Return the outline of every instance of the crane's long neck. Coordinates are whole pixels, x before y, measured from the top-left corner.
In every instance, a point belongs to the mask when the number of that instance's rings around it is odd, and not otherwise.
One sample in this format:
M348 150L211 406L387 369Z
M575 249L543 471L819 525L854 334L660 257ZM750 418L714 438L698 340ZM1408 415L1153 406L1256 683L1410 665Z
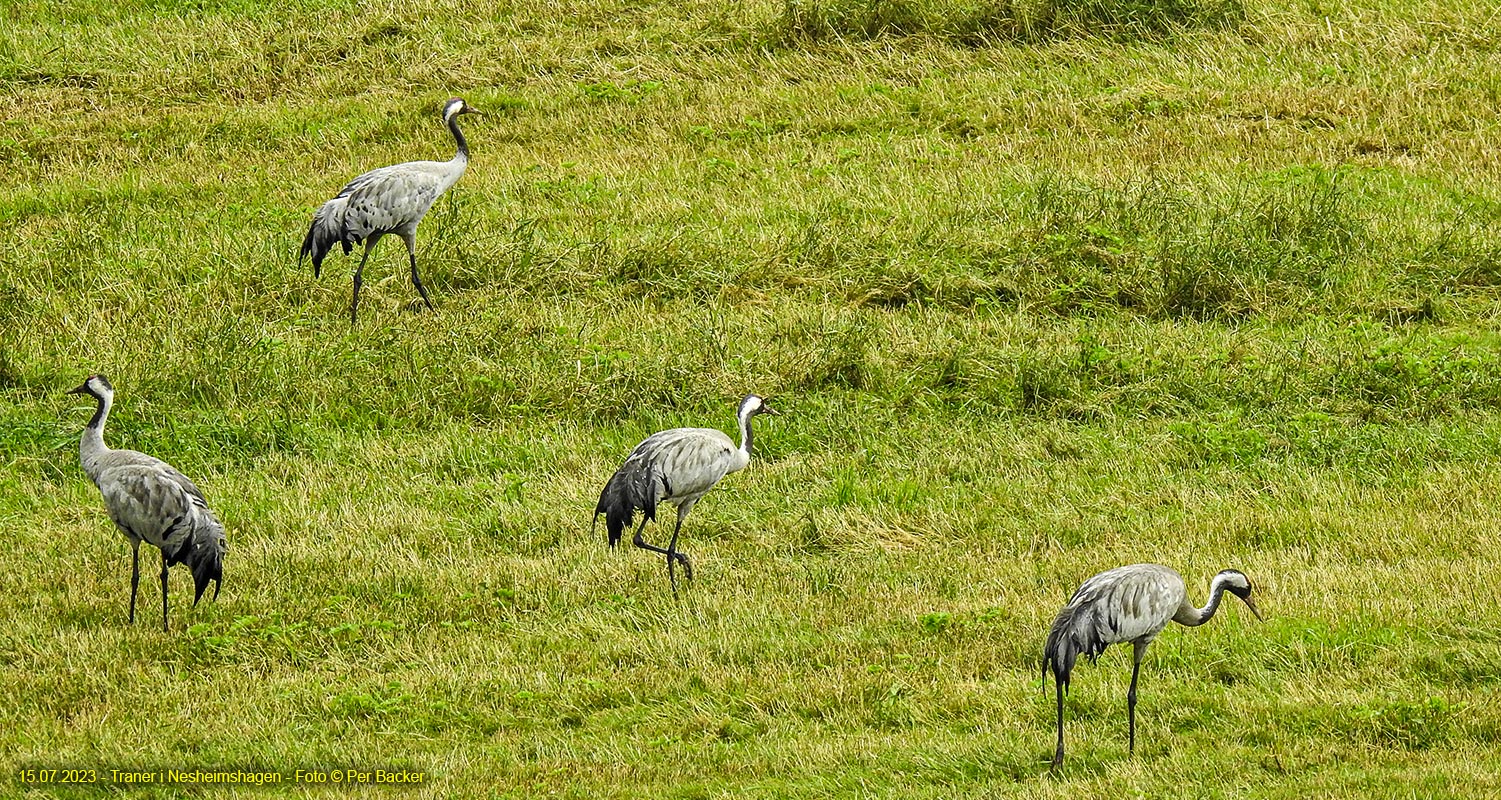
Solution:
M1211 585L1210 594L1207 604L1201 608L1192 608L1185 599L1184 607L1174 619L1185 626L1197 626L1208 622L1214 615L1219 607L1226 589L1226 584L1223 577L1217 576Z
M739 449L744 458L747 462L751 456L753 436L751 422L753 415L748 408L741 411L739 415L739 425L741 437L741 444Z
M87 471L92 475L91 465L98 456L109 451L103 440L102 432L110 410L112 406L112 396L108 394L101 397L96 397L97 405L96 411L84 431L80 443L80 456L81 462Z
M460 163L460 169L467 165L470 155L467 142L457 122L459 114L452 114L447 120L447 125L456 142L457 148L457 152L454 161Z

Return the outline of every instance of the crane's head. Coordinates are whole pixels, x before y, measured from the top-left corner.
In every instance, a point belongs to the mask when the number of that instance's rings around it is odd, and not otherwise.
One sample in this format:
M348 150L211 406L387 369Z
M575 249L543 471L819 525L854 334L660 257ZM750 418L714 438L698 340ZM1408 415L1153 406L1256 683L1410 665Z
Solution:
M1259 620L1263 619L1251 597L1252 591L1252 585L1245 573L1232 569L1227 569L1220 572L1215 578L1215 582L1223 585L1227 591L1242 600Z
M81 385L67 391L68 394L87 394L101 401L112 398L114 391L112 386L106 377L101 374L92 374Z
M778 416L780 412L772 408L764 398L754 394L749 394L741 401L737 416L744 417L752 416L763 413L767 413Z
M445 103L443 111L443 118L445 122L452 120L455 116L463 114L483 114L471 106L462 98L455 97L450 99Z

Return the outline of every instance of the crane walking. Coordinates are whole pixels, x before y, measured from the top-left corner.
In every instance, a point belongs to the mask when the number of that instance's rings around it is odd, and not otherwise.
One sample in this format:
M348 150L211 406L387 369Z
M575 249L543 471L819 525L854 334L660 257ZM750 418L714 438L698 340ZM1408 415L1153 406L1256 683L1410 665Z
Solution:
M1130 642L1133 647L1133 671L1127 698L1131 751L1134 755L1137 679L1146 648L1171 620L1187 627L1202 625L1214 615L1226 590L1241 599L1258 619L1262 617L1251 598L1252 584L1242 572L1231 569L1223 570L1212 579L1208 604L1196 609L1187 599L1184 579L1174 570L1157 564L1138 564L1110 569L1086 580L1056 617L1046 642L1043 661L1044 682L1050 668L1055 679L1057 703L1057 744L1052 763L1056 767L1064 761L1063 702L1077 657L1082 653L1093 662L1110 644Z
M363 266L384 234L395 233L403 239L408 249L412 281L429 311L434 307L419 278L415 250L415 229L438 197L461 178L469 162L469 148L456 119L462 114L481 114L460 98L452 98L445 103L442 116L457 144L457 154L447 162L415 161L375 169L353 179L332 199L323 204L315 213L299 254L299 265L310 255L317 278L321 273L321 262L337 243L347 256L355 245L363 242L364 252L354 273L350 323L355 323Z
M104 444L102 432L113 402L114 389L106 377L95 373L68 394L87 394L97 401L96 411L82 434L79 457L84 470L99 489L111 518L133 547L130 621L133 625L140 573L140 546L143 540L161 550L162 619L164 633L168 628L168 567L181 563L187 565L195 581L195 607L212 580L217 600L222 574L222 560L227 548L225 533L196 484L164 461L132 450L113 450Z
M676 549L682 524L694 505L726 475L748 466L752 451L751 418L761 413L778 414L759 396L752 394L742 399L737 412L741 441L738 446L721 430L705 428L676 428L655 433L639 443L607 483L596 506L593 527L602 513L606 516L610 548L617 546L625 527L632 524L635 509L641 509L644 516L633 537L634 546L665 555L674 594L677 589L674 565L681 562L687 579L692 580L692 567L688 557ZM661 501L676 504L676 522L670 542L666 548L648 544L641 531L655 517L657 506Z

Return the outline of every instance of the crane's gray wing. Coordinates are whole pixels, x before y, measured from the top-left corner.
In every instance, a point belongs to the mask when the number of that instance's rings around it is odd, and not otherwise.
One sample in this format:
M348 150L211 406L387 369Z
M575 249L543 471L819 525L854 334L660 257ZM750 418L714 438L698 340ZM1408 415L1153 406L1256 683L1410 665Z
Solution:
M1081 594L1088 586L1087 582L1055 617L1045 644L1043 663L1044 675L1050 668L1057 682L1066 689L1069 685L1071 673L1079 656L1083 655L1093 661L1106 649L1111 641L1108 623L1101 618L1100 609L1088 602L1089 596L1081 598Z
M650 457L663 482L663 497L689 497L706 493L727 474L735 463L733 456L737 449L732 441L722 431L700 428L683 428L655 434L648 442L654 441Z
M606 516L610 545L614 546L620 539L624 528L632 524L635 510L641 509L647 521L654 520L658 502L663 499L703 494L726 474L733 443L721 432L710 429L679 428L653 434L636 446L621 467L613 475L602 492L595 511L595 523L601 513ZM724 457L715 463L714 454L723 452Z
M443 187L441 178L425 165L431 162L412 162L375 170L352 181L338 196L344 198L343 227L347 235L362 241L372 233L397 232L415 226L428 211Z
M170 566L185 562L194 574L196 605L211 581L215 584L215 598L222 578L222 562L228 546L224 528L190 479L164 463L138 453L139 458L157 463L120 463L102 471L97 482L111 518L132 540L145 541L161 549L165 563Z
M99 459L100 469L111 470L129 466L140 467L159 472L161 476L178 484L200 505L206 507L208 503L202 492L191 479L166 462L152 456L134 450L121 449L109 451Z
M1110 598L1107 606L1114 609L1112 624L1117 641L1151 641L1179 611L1185 596L1185 588L1181 576L1170 568L1153 564L1140 564L1120 568L1121 577L1108 587Z
M325 203L316 211L299 253L299 262L310 255L317 275L326 256L337 243L347 255L354 245L362 242L373 233L397 232L415 227L444 188L441 175L436 174L437 162L418 161L383 167L361 174L346 184L336 196Z
M195 507L201 504L201 494L196 497L162 470L151 465L127 464L107 469L100 477L98 485L111 518L126 534L159 547L166 545L171 531L187 523Z
M1183 600L1184 592L1182 580L1173 570L1157 565L1142 564L1112 569L1094 576L1081 585L1057 616L1050 630L1044 653L1044 670L1051 666L1056 679L1066 687L1077 658L1082 655L1093 661L1112 643L1142 641L1150 641L1177 611Z

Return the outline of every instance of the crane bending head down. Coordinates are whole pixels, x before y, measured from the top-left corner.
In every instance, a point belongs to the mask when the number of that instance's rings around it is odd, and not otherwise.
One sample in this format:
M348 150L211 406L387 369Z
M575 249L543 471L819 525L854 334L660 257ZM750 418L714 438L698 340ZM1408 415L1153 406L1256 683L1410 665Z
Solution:
M1222 570L1211 580L1209 601L1198 609L1187 599L1184 580L1175 570L1158 564L1134 564L1104 571L1086 580L1056 616L1046 641L1042 665L1044 680L1050 670L1056 683L1057 738L1053 766L1061 765L1064 759L1063 702L1077 658L1082 654L1092 662L1111 644L1130 642L1133 646L1133 672L1127 699L1130 749L1134 754L1136 690L1139 671L1146 649L1170 621L1192 628L1203 624L1213 617L1226 591L1242 600L1258 619L1262 617L1251 597L1252 584L1245 574L1235 569Z

